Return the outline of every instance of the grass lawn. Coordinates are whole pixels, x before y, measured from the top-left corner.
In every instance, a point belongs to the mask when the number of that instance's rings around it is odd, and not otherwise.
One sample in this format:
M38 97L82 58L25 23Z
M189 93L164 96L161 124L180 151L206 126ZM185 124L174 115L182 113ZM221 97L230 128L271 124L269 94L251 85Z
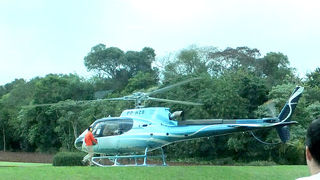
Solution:
M15 162L4 162L0 161L0 168L3 167L23 167L38 166L52 166L52 164L36 163L31 163Z
M151 179L149 180L161 179L165 180L170 179L182 179L180 180L191 179L193 180L198 179L217 179L221 180L228 179L233 179L268 180L272 179L281 180L281 179L285 180L296 179L296 178L309 175L307 166L183 166L153 167L109 167L105 168L99 167L54 167L49 164L29 163L22 163L0 162L0 169L1 179L78 179L90 179L94 180L101 179Z

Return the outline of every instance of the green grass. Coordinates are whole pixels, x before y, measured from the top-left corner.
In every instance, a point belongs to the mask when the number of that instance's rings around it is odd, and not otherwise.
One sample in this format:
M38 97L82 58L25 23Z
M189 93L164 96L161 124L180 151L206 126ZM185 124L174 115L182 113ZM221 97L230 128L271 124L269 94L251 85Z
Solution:
M15 162L4 162L0 161L0 168L3 167L23 167L38 166L52 166L51 164L37 163L31 163Z
M56 167L46 164L18 163L8 163L0 162L0 169L1 179L78 179L90 179L94 180L101 179L151 179L161 179L165 180L170 179L180 180L191 179L203 179L205 180L210 179L229 180L237 179L268 180L272 179L281 180L296 179L296 178L309 175L307 166L179 166L157 167L109 167L105 168L97 167ZM8 166L15 166L13 167L6 167Z

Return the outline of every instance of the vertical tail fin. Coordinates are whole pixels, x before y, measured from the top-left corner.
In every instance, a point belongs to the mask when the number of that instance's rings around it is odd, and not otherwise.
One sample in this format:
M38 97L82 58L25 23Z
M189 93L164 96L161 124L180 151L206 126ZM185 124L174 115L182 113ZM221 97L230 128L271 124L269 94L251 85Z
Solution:
M283 108L280 113L278 117L280 123L285 122L289 122L294 111L301 96L304 89L304 87L298 86L297 86L291 95L288 101ZM278 134L280 138L283 143L287 142L290 138L290 130L288 125L284 125L286 126L280 126L276 127Z
M297 86L291 95L288 101L283 108L280 113L278 117L279 121L282 122L290 121L290 119L294 111L301 96L304 89L304 87L298 86Z

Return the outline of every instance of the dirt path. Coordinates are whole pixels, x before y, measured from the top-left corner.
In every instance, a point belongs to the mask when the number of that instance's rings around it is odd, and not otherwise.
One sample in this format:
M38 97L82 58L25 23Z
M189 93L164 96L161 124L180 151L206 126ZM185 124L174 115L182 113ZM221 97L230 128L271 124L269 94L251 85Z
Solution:
M40 163L52 163L53 155L49 154L36 153L18 152L0 152L0 161L18 162L23 162Z

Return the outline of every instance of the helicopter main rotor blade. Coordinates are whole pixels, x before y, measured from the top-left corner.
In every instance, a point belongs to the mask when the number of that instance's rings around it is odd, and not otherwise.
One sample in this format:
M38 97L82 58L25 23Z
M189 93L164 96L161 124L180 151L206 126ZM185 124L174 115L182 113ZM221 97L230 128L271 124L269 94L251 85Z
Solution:
M52 106L53 105L58 104L56 103L49 103L45 104L35 104L27 105L23 105L22 108L38 107Z
M82 104L95 102L108 101L114 101L125 100L129 101L129 100L133 101L136 100L129 97L122 97L120 98L115 98L103 99L87 100L68 100L62 101L55 103L36 104L34 104L22 106L23 108L32 107L38 107L53 106L55 105L68 106L73 104L76 105Z
M189 79L175 84L159 89L148 93L145 93L147 96L163 92L167 91L173 88L187 83L195 80L202 79L200 78L191 78L193 79Z
M102 99L100 100L112 101L125 100L129 100L129 99L124 97L120 97L118 98L114 98Z
M180 104L189 105L204 105L200 103L198 103L186 101L170 100L168 99L163 99L159 98L149 97L148 99L150 100L162 102L176 103Z
M40 107L53 106L57 105L62 106L68 106L73 105L80 104L93 101L95 100L85 100L77 101L68 99L68 100L61 101L54 103L50 103L38 104L34 104L26 105L22 106L22 108L35 107Z

